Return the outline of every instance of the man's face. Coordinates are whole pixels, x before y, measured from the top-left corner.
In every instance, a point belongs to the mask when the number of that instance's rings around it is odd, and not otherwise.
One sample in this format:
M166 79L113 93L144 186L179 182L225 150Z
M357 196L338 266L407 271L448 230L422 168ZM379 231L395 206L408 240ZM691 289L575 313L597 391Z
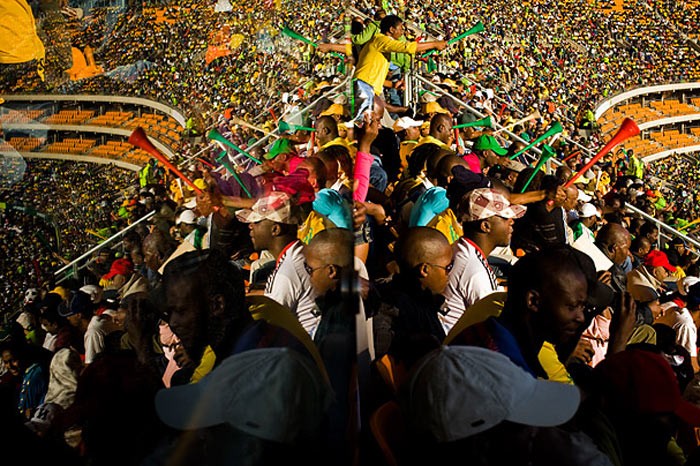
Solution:
M406 129L406 140L410 140L414 141L419 139L421 135L420 127L410 127Z
M443 293L447 285L449 276L449 270L451 270L453 262L453 253L451 247L446 246L440 255L433 259L428 268L428 274L423 280L423 284L424 288L429 289L433 295L438 295Z
M387 35L395 39L399 39L404 33L404 26L403 21L396 26L390 28Z
M22 372L20 362L12 353L10 350L4 350L2 354L2 360L5 366L10 372L14 377L20 376Z
M166 295L165 304L169 316L168 323L172 330L180 339L188 355L198 364L208 342L207 324L208 320L208 299L192 281L184 278L175 277L167 279L164 285Z
M304 248L305 264L306 271L309 275L315 296L323 296L330 290L334 289L337 283L336 281L329 276L331 269L328 265L328 260L324 260L310 247Z
M572 188L567 188L566 193L567 196L563 206L566 211L574 210L577 206L578 198L578 189L574 187L570 187Z
M597 222L597 218L596 216L592 216L590 217L586 217L581 220L584 225L591 230L594 231L596 227Z
M664 282L669 276L669 271L665 268L662 266L657 266L659 267L654 267L652 273L655 278L661 282Z
M653 230L646 235L649 240L651 243L652 244L656 243L658 239L659 233L658 229L654 229L656 230Z
M68 316L67 319L70 325L77 328L79 327L81 321L80 314L75 314Z
M179 224L180 237L184 239L186 237L195 229L195 225L183 223Z
M512 237L514 220L510 218L506 218L498 216L493 216L488 219L491 230L488 236L493 239L497 246L508 246Z
M641 258L642 257L646 256L650 251L652 246L648 243L641 243L643 244L639 247L638 254Z
M481 162L481 168L484 169L494 166L498 164L500 160L498 155L494 152L490 150L484 150L482 151L477 151L477 156L478 154Z
M58 331L58 327L59 329L58 323L53 323L44 318L41 318L40 321L43 329L47 332L51 334L56 334Z
M625 261L629 254L629 249L631 245L631 236L627 233L624 238L618 241L615 248L613 257L611 259L615 264L620 265Z
M584 310L587 299L587 282L583 273L579 271L565 271L564 273L552 274L550 282L551 286L547 286L542 290L538 290L539 298L533 318L539 335L549 342L555 345L565 343L574 338L584 322Z
M143 247L143 251L144 263L149 269L153 271L157 271L162 264L162 260L161 260L157 245L155 241L145 241Z
M256 251L262 251L269 248L272 242L273 237L272 234L272 228L275 223L267 219L261 221L249 224L250 236L254 247Z

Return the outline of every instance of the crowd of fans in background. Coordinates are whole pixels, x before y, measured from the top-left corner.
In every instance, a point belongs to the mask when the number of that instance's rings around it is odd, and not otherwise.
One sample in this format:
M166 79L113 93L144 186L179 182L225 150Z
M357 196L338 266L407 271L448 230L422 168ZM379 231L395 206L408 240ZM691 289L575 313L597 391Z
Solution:
M51 280L53 272L128 225L127 219L118 215L122 203L132 198L128 193L137 183L132 172L109 165L98 165L65 161L29 159L23 180L0 191L0 198L7 205L0 212L3 227L1 234L4 253L0 259L4 276L3 308L9 310L21 303L26 289L37 288Z

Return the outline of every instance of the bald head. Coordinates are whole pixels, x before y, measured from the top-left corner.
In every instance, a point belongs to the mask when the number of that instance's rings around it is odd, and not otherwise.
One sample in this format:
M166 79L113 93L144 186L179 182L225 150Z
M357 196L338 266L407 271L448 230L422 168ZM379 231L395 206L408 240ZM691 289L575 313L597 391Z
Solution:
M349 267L353 262L352 246L354 243L354 236L349 230L342 228L326 228L313 236L309 243L305 248L305 255L309 255L318 258L322 258L340 267Z
M566 210L572 210L576 208L578 200L579 192L577 186L572 185L565 188L566 194L566 199L563 206Z
M469 169L469 165L463 158L453 154L450 154L440 159L440 160L436 169L437 173L438 185L446 188L453 176L452 170L455 166L460 165L468 169Z
M631 242L631 238L629 233L622 225L615 223L606 223L599 231L596 237L596 243L601 250L605 253L612 262L619 265L623 263L628 255Z
M430 179L437 179L439 173L437 169L439 165L441 160L446 156L451 155L451 151L445 150L440 150L440 151L430 155L428 157L426 160L426 173Z
M453 138L452 123L452 118L449 114L439 113L433 116L430 123L430 135L448 145L452 142Z
M316 135L316 140L319 147L320 147L331 141L339 136L337 121L331 115L326 115L318 118L315 123Z
M399 265L402 270L414 268L420 264L433 262L446 254L451 254L451 247L449 242L443 233L433 228L427 227L414 227L407 230L398 241L396 252Z
M142 245L144 260L145 263L148 268L154 271L158 270L163 263L170 255L174 249L172 242L169 240L161 230L156 229L144 238Z

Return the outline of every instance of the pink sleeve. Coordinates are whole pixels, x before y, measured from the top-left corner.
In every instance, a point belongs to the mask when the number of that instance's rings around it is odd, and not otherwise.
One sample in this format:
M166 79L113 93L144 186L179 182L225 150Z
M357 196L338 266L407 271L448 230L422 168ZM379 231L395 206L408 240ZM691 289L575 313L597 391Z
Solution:
M356 156L353 176L357 183L353 195L353 200L364 202L368 193L369 185L370 168L373 161L373 157L371 154L357 151Z

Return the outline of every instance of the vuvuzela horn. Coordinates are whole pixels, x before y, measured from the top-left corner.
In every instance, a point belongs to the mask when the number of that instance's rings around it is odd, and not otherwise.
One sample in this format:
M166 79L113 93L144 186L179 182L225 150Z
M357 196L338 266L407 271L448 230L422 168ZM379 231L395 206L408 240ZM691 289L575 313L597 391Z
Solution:
M520 155L541 142L550 137L562 132L564 127L558 122L554 122L546 132L536 139L519 151L509 158L512 160L516 158Z
M265 130L264 129L257 126L251 124L237 117L233 116L231 119L234 123L243 126L253 129L262 133L266 135L271 136L278 138L279 138L279 136L275 134Z
M625 118L616 134L612 138L594 157L567 181L564 187L569 187L584 173L588 171L595 163L608 153L616 146L622 142L630 138L640 134L640 130L637 124L630 118Z
M227 152L223 149L216 157L217 162L221 163L224 168L230 173L241 188L244 191L248 198L253 198L250 192L240 178L238 174L234 168L230 164L228 160Z
M518 125L526 122L535 119L541 118L541 114L537 110L529 115L519 120L501 128L494 132L494 134L496 134L507 129L509 129Z
M457 129L469 127L475 127L479 126L484 127L492 127L492 121L490 116L477 120L469 122L456 125L453 126L453 129Z
M211 129L207 135L208 138L233 149L236 151L241 153L258 164L262 164L262 161L253 156L224 137L215 129Z
M313 128L302 126L290 124L281 119L278 124L278 130L283 133L294 131L292 132L301 131L308 131L312 132L316 130Z
M461 34L447 41L447 45L449 46L457 42L470 35L484 31L484 24L480 21L473 26L473 27ZM422 57L426 57L432 54L437 52L437 49L432 49L422 54Z
M143 128L137 127L131 134L128 140L129 143L147 152L159 161L169 170L183 181L188 184L189 187L198 194L202 194L202 190L198 187L174 165L168 160L168 158L153 145L148 138Z
M521 193L525 192L536 175L548 160L555 156L556 154L552 147L546 144L544 144L542 148L542 152L541 156L536 165L532 173L523 187Z

